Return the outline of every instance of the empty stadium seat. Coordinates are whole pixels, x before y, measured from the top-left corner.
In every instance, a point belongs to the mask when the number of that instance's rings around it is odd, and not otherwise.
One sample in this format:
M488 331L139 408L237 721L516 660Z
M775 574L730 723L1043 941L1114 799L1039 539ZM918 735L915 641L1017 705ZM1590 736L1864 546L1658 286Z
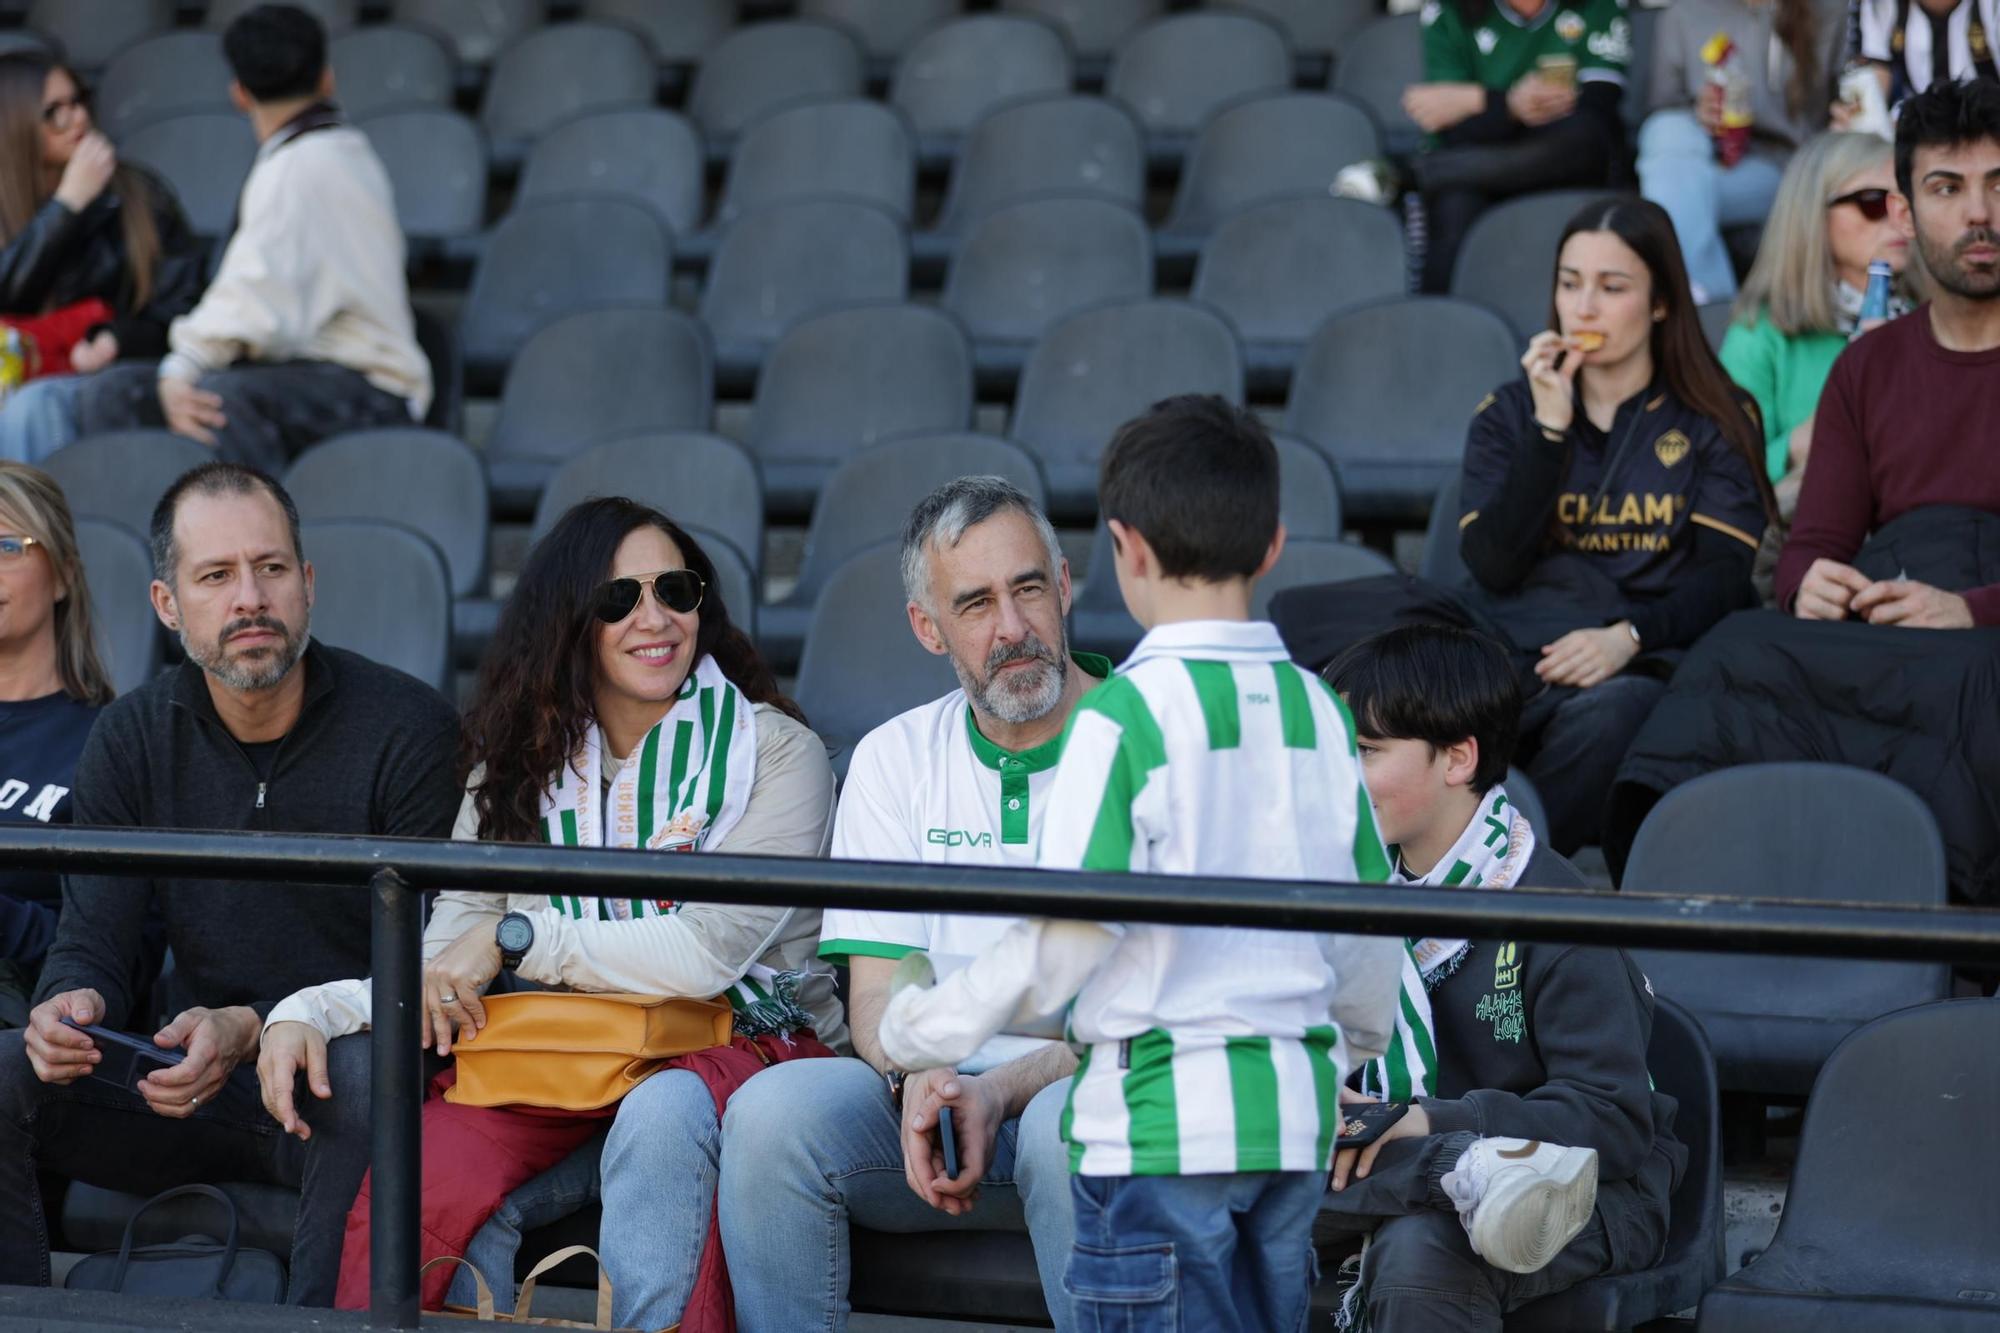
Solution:
M1404 158L1418 151L1424 134L1402 109L1402 94L1409 85L1424 81L1421 27L1415 12L1377 17L1350 32L1344 39L1332 75L1332 90L1352 97L1368 109L1376 121L1386 153Z
M283 480L304 520L356 519L392 522L424 533L437 547L446 564L453 598L464 598L482 593L488 577L489 507L484 467L478 454L454 436L418 428L387 428L349 433L329 438L304 451L286 470Z
M301 524L301 545L315 572L311 630L314 640L347 650L402 671L452 697L452 599L449 573L438 547L420 531L393 523L361 520L325 520Z
M920 159L927 168L948 163L965 135L992 110L1020 99L1068 93L1072 80L1072 60L1059 32L1046 24L1020 16L980 13L938 26L919 39L897 65L890 90L890 102L908 118L916 134Z
M386 111L422 106L449 107L454 96L457 78L454 54L438 36L422 29L378 23L336 37L329 43L329 60L335 74L336 99L346 115L355 121Z
M497 510L511 514L526 514L558 465L594 444L643 432L708 430L713 401L710 349L704 330L685 314L664 308L627 307L579 312L547 325L525 342L505 386L487 449L489 478Z
M916 153L910 132L901 115L879 103L860 98L809 101L774 112L744 130L732 158L714 224L717 233L743 215L771 205L808 199L848 199L877 206L907 227L915 204Z
M1102 80L1112 52L1132 33L1167 10L1166 0L1001 0L1004 10L1034 15L1054 24L1065 35L1076 58L1079 77Z
M1259 204L1223 221L1202 252L1191 294L1231 320L1241 340L1252 389L1280 390L1286 384L1307 340L1328 317L1342 309L1402 295L1407 284L1403 231L1396 214L1375 205L1321 194Z
M994 110L972 129L955 163L946 195L933 229L916 235L913 242L919 258L949 258L976 221L999 207L1043 196L1097 197L1138 211L1143 207L1146 177L1143 133L1126 109L1100 98L1066 95L1028 100Z
M1941 907L1947 903L1945 853L1935 818L1920 796L1881 774L1838 764L1749 764L1703 775L1667 792L1639 827L1620 887L1627 891ZM1724 1090L1803 1096L1832 1049L1858 1026L1895 1009L1945 997L1951 992L1947 965L1634 949L1657 991L1687 1006L1700 1017L1714 1044Z
M563 463L551 477L536 508L530 538L538 541L571 506L596 496L622 496L658 509L684 526L698 525L719 535L747 558L753 570L760 568L764 542L764 507L762 486L755 462L742 446L719 436L696 431L672 432L663 431L633 435L595 445Z
M330 37L340 35L355 27L360 18L361 0L285 0L315 16ZM206 27L217 32L224 30L236 18L264 0L208 0L204 20Z
M1106 95L1129 106L1147 131L1149 152L1155 161L1178 161L1208 118L1227 104L1247 96L1285 91L1291 84L1291 57L1283 33L1268 21L1246 12L1206 10L1172 14L1157 20L1127 37L1118 49L1106 80Z
M546 0L393 0L389 12L394 21L433 30L451 44L455 58L464 66L482 68L490 64L503 49L545 20Z
M1333 58L1351 32L1381 12L1371 0L1229 0L1234 7L1258 13L1279 27L1285 34L1295 56L1295 73L1301 82L1316 85L1323 83Z
M1006 384L1018 373L1030 346L1064 315L1099 302L1146 297L1154 290L1151 237L1143 218L1130 208L1094 197L1043 197L1006 205L987 213L967 233L948 274L941 303L963 322L974 343L976 367L987 384Z
M1536 333L1547 328L1552 301L1558 240L1565 225L1585 204L1610 197L1603 190L1566 190L1531 193L1498 203L1481 214L1468 231L1454 263L1450 294L1481 303L1503 315L1515 330L1522 345Z
M58 43L68 65L83 74L95 76L123 48L143 38L172 28L175 16L173 0L34 0L27 13L26 26Z
M89 588L91 616L103 664L117 693L123 694L145 683L159 669L161 627L151 604L152 563L145 540L122 524L91 517L76 517L74 523L77 548Z
M1940 1333L1989 1333L2000 1328L1994 1237L2000 1233L2000 1158L1989 1149L1994 1105L2000 1104L2000 999L1962 999L1906 1009L1862 1026L1832 1052L1811 1092L1777 1235L1762 1255L1709 1291L1699 1306L1700 1333ZM1884 1115L1883 1102L1910 1109L1902 1118Z
M699 544L715 569L719 588L705 591L703 606L712 605L710 599L719 591L732 623L754 642L761 636L759 589L749 558L727 539L716 533L698 526L682 523L682 528Z
M1526 816L1539 839L1546 840L1548 836L1548 822L1544 805L1537 790L1525 772L1510 766L1505 775L1504 784L1509 799ZM1709 1061L1709 1081L1713 1083L1712 1057ZM1704 1034L1703 1046L1706 1051L1706 1039Z
M257 151L257 142L246 118L232 111L187 113L152 122L128 134L119 146L121 157L155 172L171 186L194 234L216 240L233 230L238 198Z
M900 571L899 544L890 540L853 556L829 577L816 602L803 647L794 698L829 751L837 774L844 775L855 744L874 727L905 711L935 699L958 686L948 658L931 654L917 641L909 625Z
M761 116L789 103L808 99L861 96L865 89L863 55L856 41L841 28L811 20L755 23L735 30L712 49L699 67L688 95L688 113L703 132L711 160L726 158L739 134Z
M1380 155L1379 135L1367 110L1348 98L1321 93L1288 92L1241 102L1216 113L1193 143L1169 216L1155 239L1163 258L1191 258L1224 219L1252 205L1309 194L1329 195L1335 177L1345 165Z
M612 197L569 197L537 200L514 208L493 231L475 273L460 319L460 338L468 372L488 386L500 378L508 362L536 330L563 316L593 307L666 301L671 273L671 245L664 227L650 210L630 200Z
M1300 354L1288 400L1285 428L1317 444L1334 463L1351 517L1421 523L1440 484L1459 469L1468 425L1483 397L1519 374L1515 335L1499 316L1465 302L1435 297L1405 297L1336 314L1319 327Z
M994 437L965 433L924 433L889 440L847 457L834 469L821 490L808 527L796 586L783 601L765 606L760 623L760 650L779 671L796 663L818 594L831 574L851 556L879 542L897 540L916 505L938 487L963 476L1001 475L1040 504L1045 496L1040 473L1032 458L1017 446Z
M418 106L380 113L355 122L370 140L391 181L398 222L409 241L420 244L475 236L483 226L487 199L486 145L478 126L461 113L444 107Z
M481 123L487 134L494 164L504 169L518 168L533 140L569 118L619 107L651 105L657 77L652 55L637 34L619 25L572 21L531 32L506 48L497 58L481 105Z
M798 11L802 17L830 22L846 29L858 39L867 58L884 71L930 30L959 16L964 0L798 0Z
M531 148L517 185L516 204L573 194L609 195L629 199L648 207L668 228L676 246L699 227L703 206L705 156L699 134L686 118L658 108L627 108L578 117L548 131Z
M1462 470L1452 470L1440 486L1432 505L1418 570L1420 577L1448 587L1463 587L1471 578L1460 555Z
M0 55L27 54L47 59L60 59L60 53L52 40L40 34L22 29L0 30Z
M747 444L761 465L769 510L788 515L804 515L834 469L855 453L886 438L916 431L957 431L970 427L973 404L972 358L964 334L950 316L930 306L901 304L849 307L805 318L792 325L770 352L759 375Z
M1054 326L1032 351L1023 370L1008 434L1038 458L1049 486L1051 515L1064 522L1088 519L1094 515L1098 458L1117 427L1162 398L1185 393L1215 393L1239 403L1243 400L1243 369L1236 339L1224 320L1205 308L1181 301L1144 300L1112 303L1073 313Z
M1275 564L1254 586L1251 611L1253 618L1265 618L1271 598L1288 589L1396 573L1396 567L1388 558L1365 546L1336 540L1292 539L1288 537Z
M875 206L844 200L809 200L776 205L739 218L724 232L716 249L701 298L701 314L715 343L717 374L737 386L748 381L772 344L797 320L840 306L902 300L908 290L908 251L904 230L895 218Z
M686 67L697 65L737 24L736 0L583 0L582 13L585 18L628 25L644 39L657 62L665 66Z
M151 123L185 113L203 111L239 116L230 103L229 90L233 76L216 33L200 31L158 32L127 47L111 60L92 92L92 112L98 128L120 145L134 132Z
M40 466L60 484L73 515L110 520L135 533L149 533L153 510L168 487L186 471L214 459L214 453L198 443L165 430L140 429L89 435L51 454Z

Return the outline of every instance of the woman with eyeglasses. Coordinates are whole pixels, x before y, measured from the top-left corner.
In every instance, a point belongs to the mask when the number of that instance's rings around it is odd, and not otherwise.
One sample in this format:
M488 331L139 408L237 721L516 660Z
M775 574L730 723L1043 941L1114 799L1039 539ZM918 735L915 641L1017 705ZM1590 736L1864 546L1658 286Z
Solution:
M462 840L735 854L823 856L830 831L835 782L823 748L732 619L701 545L664 514L625 499L593 499L572 508L532 550L493 640L466 727L467 794L453 836ZM505 1292L522 1232L603 1198L600 1249L615 1291L614 1323L655 1329L696 1317L689 1300L713 1302L720 1249L710 1234L723 1087L685 1068L668 1068L641 1083L617 1105L615 1120L521 1111L528 1138L494 1158L483 1137L497 1112L433 1100L425 1107L425 1260L453 1243ZM578 990L729 999L748 1067L845 1046L845 1026L829 968L817 959L819 912L677 902L664 876L659 900L599 900L563 894L442 893L425 934L423 1044L442 1056L485 1024L481 995L499 981ZM312 987L281 1002L269 1017L259 1070L266 1105L289 1133L366 1133L366 1046L357 1034L371 1017L366 981ZM367 1305L366 1191L349 1220L337 1304ZM450 1275L441 1268L425 1281L425 1305L436 1308ZM293 1095L298 1072L318 1096L342 1098L330 1108Z
M68 823L76 762L98 711L111 701L114 692L93 640L90 598L67 504L57 484L44 472L16 463L0 461L0 824ZM59 875L0 868L0 1028L23 1026L37 974L54 934L61 900Z
M39 53L0 55L0 316L26 320L98 300L110 313L69 347L41 347L38 352L74 372L30 380L0 404L0 458L36 463L76 437L76 397L86 376L121 358L156 358L165 353L167 325L194 306L203 286L203 252L167 185L119 158L109 140L94 126L85 93L72 71Z

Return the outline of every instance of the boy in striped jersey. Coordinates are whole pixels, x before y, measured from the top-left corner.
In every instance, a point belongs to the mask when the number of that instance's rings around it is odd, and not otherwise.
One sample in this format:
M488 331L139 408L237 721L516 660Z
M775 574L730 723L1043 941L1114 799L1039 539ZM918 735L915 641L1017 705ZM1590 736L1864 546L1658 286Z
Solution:
M1340 1121L1338 1089L1354 1063L1384 1048L1402 950L1395 941L1248 929L1036 922L1025 922L939 989L900 991L881 1024L882 1046L900 1063L938 1063L1024 1009L1048 1012L1075 996L1069 1028L1084 1052L1064 1116L1077 1229L1065 1282L1081 1327L1291 1330L1304 1325L1311 1277L1310 1237ZM1169 399L1120 429L1102 461L1099 502L1111 528L1119 588L1147 635L1116 674L1078 703L1048 802L1038 862L1044 867L1350 882L1386 879L1389 867L1361 782L1350 721L1334 694L1291 662L1274 628L1250 618L1252 587L1282 549L1276 452L1254 417L1217 397Z

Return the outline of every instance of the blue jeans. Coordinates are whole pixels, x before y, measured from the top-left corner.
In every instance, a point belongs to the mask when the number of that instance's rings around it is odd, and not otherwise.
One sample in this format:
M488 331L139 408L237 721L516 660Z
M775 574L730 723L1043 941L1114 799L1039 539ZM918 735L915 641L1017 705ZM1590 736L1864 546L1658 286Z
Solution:
M1306 1327L1315 1268L1311 1229L1327 1186L1325 1172L1265 1172L1198 1176L1072 1177L1076 1238L1065 1281L1077 1328L1085 1333L1173 1333L1223 1329L1294 1333Z
M79 375L61 375L32 380L12 393L0 407L0 459L36 465L78 437L78 400L89 379Z
M1726 169L1716 157L1714 141L1689 110L1663 110L1650 116L1639 131L1637 168L1643 196L1666 210L1674 224L1691 282L1702 290L1702 299L1710 303L1732 299L1737 291L1736 279L1721 233L1724 228L1759 221L1769 213L1782 176L1783 163L1753 151Z
M799 1060L760 1071L732 1097L724 1118L720 1215L741 1333L789 1333L843 1329L849 1313L849 1224L890 1232L1027 1229L1033 1241L1045 1295L1058 1329L1073 1328L1062 1297L1061 1266L1070 1252L1072 1229L1065 1151L1057 1126L1070 1081L1060 1080L1039 1092L1019 1119L1001 1126L975 1208L957 1219L935 1210L911 1190L905 1178L898 1117L881 1076L861 1060Z

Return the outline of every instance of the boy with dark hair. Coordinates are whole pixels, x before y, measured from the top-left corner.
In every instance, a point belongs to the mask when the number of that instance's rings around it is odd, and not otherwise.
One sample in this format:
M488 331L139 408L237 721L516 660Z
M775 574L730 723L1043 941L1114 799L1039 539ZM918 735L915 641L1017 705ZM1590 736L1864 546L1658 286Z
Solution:
M318 96L327 61L325 35L318 21L303 9L283 4L263 4L244 12L227 26L223 36L223 50L236 80L251 100L262 103Z
M1385 1056L1362 1070L1362 1095L1342 1093L1348 1104L1382 1100L1409 1104L1408 1112L1368 1148L1339 1152L1328 1209L1374 1235L1342 1313L1343 1325L1382 1332L1501 1329L1505 1312L1590 1277L1646 1267L1657 1258L1666 1235L1668 1200L1687 1156L1670 1132L1676 1103L1652 1089L1645 1062L1653 1014L1651 985L1622 950L1500 941L1408 940L1396 1033ZM1353 710L1368 788L1400 882L1498 889L1583 887L1573 866L1544 846L1501 785L1512 756L1522 699L1506 651L1483 635L1444 626L1414 625L1389 630L1353 646L1328 668L1327 679Z

